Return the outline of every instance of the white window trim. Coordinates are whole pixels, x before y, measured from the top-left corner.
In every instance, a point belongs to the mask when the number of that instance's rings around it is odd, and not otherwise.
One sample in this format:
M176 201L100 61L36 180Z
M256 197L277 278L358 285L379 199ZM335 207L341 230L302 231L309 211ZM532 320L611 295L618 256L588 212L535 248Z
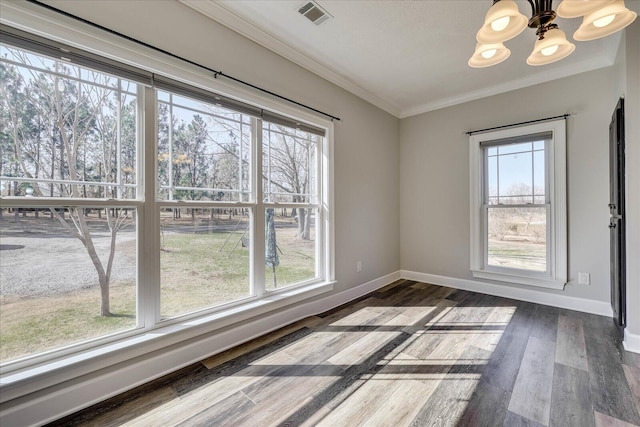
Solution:
M567 281L567 223L566 182L566 126L565 119L512 128L507 128L489 132L471 135L469 139L470 195L470 267L473 277L482 279L555 289L563 289ZM550 265L549 274L530 273L523 270L511 269L485 269L485 224L483 202L483 151L480 146L480 142L552 131L551 149L546 159L553 166L548 172L551 207L548 241L550 246L549 260Z
M112 34L103 32L35 5L23 2L3 2L0 22L25 31L153 72L160 72L169 77L282 114L325 129L325 135L318 161L321 167L322 179L319 186L321 222L318 226L318 239L323 238L324 244L319 259L323 264L317 273L323 279L291 286L266 294L261 298L246 298L245 303L224 307L216 307L176 318L171 322L158 322L159 314L147 308L141 311L148 315L138 321L145 326L119 334L100 338L12 363L0 369L0 383L3 388L0 403L49 387L168 346L233 325L248 319L301 302L333 290L335 283L335 242L334 221L333 122L242 87L216 79L197 67L166 56ZM148 200L144 205L139 199L119 201L71 200L72 205L135 205L140 209L138 235L145 234L144 249L138 253L151 254L159 247L159 239L152 236L157 226L153 200L154 194L145 194L143 185L139 197ZM155 157L155 120L146 120L139 125L146 145L140 155ZM159 302L149 298L149 289L158 278L148 276L142 277L138 275L138 298L159 308ZM155 97L150 90L145 90L145 115L155 116ZM49 206L53 201L44 200L19 201L20 205ZM147 167L144 171L144 181L155 181L155 168ZM151 264L159 263L159 253L138 261ZM154 266L147 271L159 271ZM9 206L15 203L5 200Z

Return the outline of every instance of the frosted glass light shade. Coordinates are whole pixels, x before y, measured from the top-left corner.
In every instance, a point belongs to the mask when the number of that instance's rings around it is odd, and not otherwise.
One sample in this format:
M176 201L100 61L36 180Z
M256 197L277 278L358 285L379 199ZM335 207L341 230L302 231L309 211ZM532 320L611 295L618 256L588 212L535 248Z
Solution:
M629 25L636 19L637 15L635 12L631 11L625 7L624 0L615 0L599 9L585 16L582 23L578 29L574 34L574 39L578 41L588 41L604 37L614 33L624 28Z
M564 58L571 54L575 49L575 45L567 41L565 33L559 29L555 28L546 32L543 39L536 41L532 54L527 59L527 64L534 66L544 65L552 63Z
M473 55L468 62L468 66L475 68L482 68L491 66L502 62L510 56L511 51L501 43L489 44L485 44L477 43L475 51Z
M557 16L564 18L572 18L581 17L595 11L612 3L615 0L563 0L559 5L557 9Z
M518 35L526 28L528 20L519 10L515 0L500 0L491 7L486 15L484 24L478 32L476 36L478 42L485 44L501 43Z

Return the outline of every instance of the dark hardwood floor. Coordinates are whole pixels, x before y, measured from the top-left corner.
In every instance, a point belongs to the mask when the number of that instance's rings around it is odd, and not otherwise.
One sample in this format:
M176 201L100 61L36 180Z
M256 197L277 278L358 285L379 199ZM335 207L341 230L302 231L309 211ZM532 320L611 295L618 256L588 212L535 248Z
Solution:
M58 426L269 426L273 425L370 426L640 426L640 355L624 351L609 318L409 281L399 281L361 299L318 316L314 316L162 378L51 424Z

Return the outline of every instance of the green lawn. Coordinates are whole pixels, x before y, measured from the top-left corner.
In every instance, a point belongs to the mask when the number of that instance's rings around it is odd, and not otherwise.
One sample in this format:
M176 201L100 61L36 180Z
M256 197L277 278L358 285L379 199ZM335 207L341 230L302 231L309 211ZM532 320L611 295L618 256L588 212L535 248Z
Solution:
M131 284L126 285L114 284L111 288L111 310L117 317L102 317L98 315L100 303L99 293L96 289L76 291L62 295L43 298L19 299L7 303L4 297L0 303L0 361L5 361L32 354L41 352L135 327L135 287Z
M488 253L489 265L523 269L538 271L546 271L546 245L543 243L538 243L524 240L514 241L494 239L490 239Z

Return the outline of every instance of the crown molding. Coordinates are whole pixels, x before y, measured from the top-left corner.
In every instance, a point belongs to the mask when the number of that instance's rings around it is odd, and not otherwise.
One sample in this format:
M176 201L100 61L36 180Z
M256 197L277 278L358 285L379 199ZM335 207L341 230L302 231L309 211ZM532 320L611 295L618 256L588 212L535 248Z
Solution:
M590 58L584 61L534 75L470 92L465 93L461 95L447 98L433 102L417 105L401 111L398 117L401 119L472 101L520 89L544 83L582 73L614 65L615 60L606 55L598 58Z
M202 14L277 54L357 96L396 117L400 116L401 108L394 103L377 96L364 89L349 79L303 54L269 33L255 26L226 7L223 3L212 0L177 0L183 4Z
M556 68L550 71L546 70L535 75L480 89L455 96L448 97L430 102L417 104L404 108L391 101L382 98L368 91L349 79L330 68L305 55L268 32L261 29L232 11L221 2L213 0L177 0L185 5L249 39L256 43L355 95L396 117L401 119L460 104L551 81L557 79L610 66L615 63L615 58L621 39L621 34L611 35L602 50L609 54L589 58L578 63Z

